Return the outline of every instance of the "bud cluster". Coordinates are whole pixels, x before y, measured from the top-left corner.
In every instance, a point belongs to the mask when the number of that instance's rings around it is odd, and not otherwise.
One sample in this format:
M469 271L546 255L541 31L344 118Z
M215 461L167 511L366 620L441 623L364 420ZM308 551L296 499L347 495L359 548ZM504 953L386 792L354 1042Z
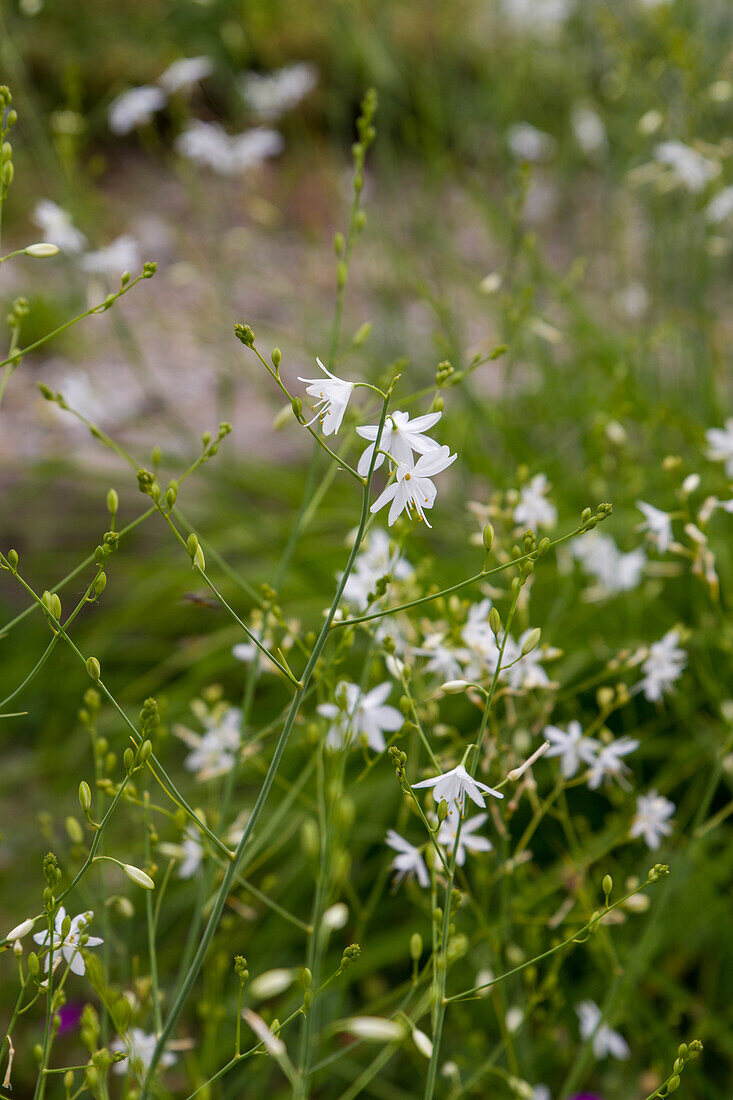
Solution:
M354 943L346 947L343 952L339 969L339 973L343 972L349 965L360 957L361 953L361 949L359 944Z

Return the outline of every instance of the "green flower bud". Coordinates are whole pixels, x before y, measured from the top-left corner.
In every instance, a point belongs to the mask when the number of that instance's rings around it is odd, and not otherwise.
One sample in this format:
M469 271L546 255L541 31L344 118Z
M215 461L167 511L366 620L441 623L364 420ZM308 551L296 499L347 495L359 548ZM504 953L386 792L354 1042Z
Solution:
M679 1088L680 1084L680 1079L679 1075L675 1075L667 1082L667 1094L673 1093Z
M482 537L484 549L488 552L492 549L495 539L495 532L491 524L487 523L483 530Z
M281 363L282 359L282 355L279 347L275 347L272 352L271 358L274 366L277 371Z
M155 888L155 884L151 877L144 871L132 865L125 864L122 869L128 878L137 885L144 889L152 890Z
M32 257L41 258L46 258L54 256L58 254L59 250L58 246L47 242L42 242L27 246L24 250L25 254Z
M88 675L95 681L98 682L101 676L101 668L99 660L95 657L91 656L86 660L86 667Z
M66 819L65 823L67 832L72 842L79 845L83 840L83 831L81 826L76 818L70 815Z
M498 610L494 607L492 607L489 614L489 624L491 629L495 636L499 635L501 628L501 619Z
M410 941L410 954L412 959L416 962L420 959L423 951L423 943L422 938L418 932L412 934Z
M103 570L97 577L94 582L94 591L96 595L100 595L105 590L107 583L106 573Z
M602 884L602 888L605 896L608 897L612 893L613 887L613 882L612 878L608 873L603 877Z
M34 977L39 974L40 966L39 960L37 955L33 950L29 954L27 962L29 973Z
M526 639L522 647L522 656L525 656L532 652L539 645L541 634L541 630L539 627L533 629Z

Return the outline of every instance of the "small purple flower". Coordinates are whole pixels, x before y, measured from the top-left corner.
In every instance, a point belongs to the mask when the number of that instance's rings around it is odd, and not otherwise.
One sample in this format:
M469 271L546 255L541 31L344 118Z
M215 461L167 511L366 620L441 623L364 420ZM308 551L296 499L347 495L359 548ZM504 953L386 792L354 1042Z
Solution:
M62 1035L74 1030L78 1026L84 1008L85 1002L81 1001L75 1001L64 1004L59 1010L60 1024L58 1034Z

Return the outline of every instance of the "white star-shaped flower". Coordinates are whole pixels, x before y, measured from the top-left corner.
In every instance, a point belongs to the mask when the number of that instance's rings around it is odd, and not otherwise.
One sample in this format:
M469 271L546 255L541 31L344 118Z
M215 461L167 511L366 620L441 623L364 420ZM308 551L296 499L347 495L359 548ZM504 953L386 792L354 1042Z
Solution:
M601 747L592 761L588 778L588 787L592 790L598 789L603 781L607 778L615 778L622 782L624 774L630 771L623 761L622 757L636 750L641 742L630 737L622 737L610 744Z
M56 914L53 944L53 950L54 958L60 952L74 974L85 975L85 964L84 959L80 952L80 939L93 918L93 911L87 911L71 919L70 929L64 938L62 928L66 915L65 907L61 906ZM49 931L34 933L33 939L36 943L45 947L50 947ZM88 936L84 947L94 947L104 943L101 938ZM45 969L48 970L49 957L47 953L44 961Z
M630 1050L627 1043L619 1033L605 1024L601 1023L602 1015L600 1008L591 1000L584 1000L575 1007L579 1018L579 1027L581 1038L585 1040L593 1038L593 1051L596 1058L600 1059L610 1055L618 1059L625 1060L630 1056Z
M686 665L687 653L679 646L680 636L678 630L672 629L665 634L662 639L650 645L649 654L642 666L643 678L640 685L648 701L658 702L663 695L671 690L672 685L680 676Z
M392 869L396 872L395 885L399 885L406 876L414 875L421 887L426 888L430 883L429 875L421 852L409 842L402 837L394 830L390 829L386 834L385 843L397 853L392 863Z
M550 487L545 474L538 474L520 489L520 498L514 510L513 519L515 523L529 528L536 529L543 527L552 528L557 522L557 508L545 497Z
M500 799L504 797L503 794L475 779L468 773L463 765L460 764L454 768L436 777L421 781L412 785L413 789L432 787L436 804L445 799L450 811L451 804L455 805L459 812L463 812L466 794L477 805L483 808L485 804L482 792Z
M486 837L474 835L476 830L482 826L487 819L487 814L478 814L469 819L464 820L458 833L459 818L457 813L451 812L446 817L442 823L437 835L437 840L451 855L456 845L456 839L458 834L458 842L456 857L456 865L464 866L467 850L473 852L490 851L494 847Z
M317 706L317 713L333 722L327 736L327 747L334 749L343 748L354 739L363 737L374 752L383 752L386 746L384 733L397 731L404 722L403 716L395 707L384 704L393 686L389 682L385 682L363 695L356 684L344 681L337 686L336 697L344 704L327 703Z
M127 1054L127 1060L114 1063L114 1072L121 1075L131 1073L140 1080L150 1065L157 1042L157 1036L153 1033L146 1033L139 1028L133 1026L123 1037L112 1042L110 1048L113 1052L122 1051ZM176 1055L169 1051L164 1051L160 1059L159 1065L164 1068L174 1064L177 1059Z
M573 720L568 723L567 731L555 726L546 726L542 736L551 743L551 748L545 753L547 757L559 756L561 760L561 771L564 778L572 778L576 773L582 762L591 764L600 747L600 743L591 738L584 737L580 721Z
M669 820L675 812L675 804L663 796L659 795L655 790L651 790L648 795L638 796L636 814L632 822L629 835L633 838L643 837L648 847L652 850L656 850L661 842L661 838L672 833L673 827Z
M431 526L425 516L425 510L432 508L437 495L437 490L431 478L442 472L456 460L457 454L450 454L449 446L441 446L421 456L413 466L401 462L397 464L395 480L388 485L371 507L371 512L376 513L388 503L392 501L388 517L388 526L392 525L403 511L409 513L414 511L418 519Z
M386 417L380 441L380 452L387 452L396 463L413 464L414 452L422 455L438 448L440 444L423 434L435 425L441 417L442 413L438 412L422 415L411 421L408 413L396 411ZM362 454L357 468L359 473L365 477L368 472L378 432L378 425L370 425L356 428L357 434L371 442ZM375 461L374 470L384 462L384 453L379 453Z
M323 434L327 436L337 433L340 427L347 407L354 388L354 383L339 378L331 373L324 365L320 359L316 357L316 362L326 376L326 380L299 378L299 381L306 383L306 392L312 397L317 399L312 407L316 415L313 419L318 419L321 423Z
M672 517L667 513L643 501L637 500L637 508L645 515L645 521L636 529L642 531L648 531L651 538L660 553L666 552L672 539Z
M724 463L727 476L733 479L733 417L727 419L723 428L712 428L706 431L707 451L707 456L710 460Z

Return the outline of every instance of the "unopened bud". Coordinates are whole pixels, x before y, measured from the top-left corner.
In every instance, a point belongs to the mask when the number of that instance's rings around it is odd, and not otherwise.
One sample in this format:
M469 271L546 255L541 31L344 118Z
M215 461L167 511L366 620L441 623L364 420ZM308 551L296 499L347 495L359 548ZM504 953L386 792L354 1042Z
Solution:
M411 958L415 961L419 960L423 951L423 943L421 935L417 932L412 934L410 941L410 952Z
M541 634L541 630L539 627L533 629L527 637L521 649L522 656L525 656L532 652L539 645Z
M101 673L101 668L99 660L95 657L91 656L86 660L86 668L89 676L96 682L100 681Z
M494 607L492 607L489 614L489 624L492 631L495 636L499 635L501 628L501 619L498 610Z
M41 258L53 257L59 253L59 249L57 245L45 242L28 245L24 250L25 254L32 257Z
M602 884L602 888L605 896L608 897L612 893L613 887L613 882L612 878L608 873L603 877Z
M91 792L89 784L85 781L81 781L79 787L78 795L81 808L86 813L91 809Z
M142 870L132 865L125 864L122 869L129 879L137 885L145 889L152 890L155 888L155 884L151 877Z
M495 532L493 526L488 522L483 529L482 537L484 549L488 552L492 549L495 539Z

